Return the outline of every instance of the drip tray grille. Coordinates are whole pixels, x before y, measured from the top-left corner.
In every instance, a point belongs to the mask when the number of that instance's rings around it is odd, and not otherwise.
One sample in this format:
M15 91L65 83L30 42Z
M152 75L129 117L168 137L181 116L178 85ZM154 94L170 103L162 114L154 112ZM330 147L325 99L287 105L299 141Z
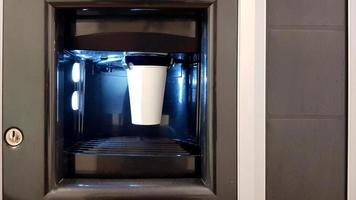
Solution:
M117 178L121 177L128 178L143 178L147 177L151 178L174 177L194 177L197 173L199 157L188 150L187 145L174 140L158 138L126 137L112 137L108 138L98 139L83 142L79 142L66 151L69 156L69 162L71 166L73 174L80 177L108 177Z
M192 155L187 151L177 142L173 140L165 139L154 139L135 137L112 137L114 138L109 138L92 140L84 142L79 142L68 151L75 153L95 154L118 155L144 156L187 156Z

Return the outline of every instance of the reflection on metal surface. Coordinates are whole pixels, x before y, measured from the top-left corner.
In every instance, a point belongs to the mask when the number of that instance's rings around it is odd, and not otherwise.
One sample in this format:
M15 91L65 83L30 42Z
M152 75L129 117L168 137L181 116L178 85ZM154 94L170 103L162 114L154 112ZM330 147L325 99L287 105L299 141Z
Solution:
M73 111L77 111L79 108L79 93L78 91L74 91L71 98L71 103L72 109Z
M78 187L85 187L83 188L87 187L90 187L90 185L86 184L77 184Z
M110 59L112 59L123 60L125 55L126 55L126 52L103 51L99 51L83 50L71 50L73 51L68 51L68 53L73 55L82 59L90 59L94 61L102 61L109 58Z
M72 78L73 82L77 83L78 82L80 81L80 63L74 63L72 67Z
M184 75L180 76L182 77L178 77L178 84L179 90L178 95L179 103L181 104L183 101L183 83Z
M127 186L135 188L139 187L143 187L141 185L137 184L130 184Z

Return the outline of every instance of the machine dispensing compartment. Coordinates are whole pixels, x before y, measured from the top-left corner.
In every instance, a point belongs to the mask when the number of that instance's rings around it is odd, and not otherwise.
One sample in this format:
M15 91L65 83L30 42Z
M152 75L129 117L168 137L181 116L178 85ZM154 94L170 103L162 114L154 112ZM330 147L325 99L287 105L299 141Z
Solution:
M56 179L71 178L202 178L205 167L203 154L206 150L207 125L206 118L208 93L207 88L208 81L206 59L206 37L204 33L206 13L200 9L175 9L165 8L161 9L119 8L91 8L63 8L55 10L55 106L56 124L54 141Z
M201 199L232 200L237 198L238 134L238 78L239 73L238 8L236 1L224 0L39 0L16 1L6 0L4 4L3 85L3 199L23 200L141 200L184 200Z

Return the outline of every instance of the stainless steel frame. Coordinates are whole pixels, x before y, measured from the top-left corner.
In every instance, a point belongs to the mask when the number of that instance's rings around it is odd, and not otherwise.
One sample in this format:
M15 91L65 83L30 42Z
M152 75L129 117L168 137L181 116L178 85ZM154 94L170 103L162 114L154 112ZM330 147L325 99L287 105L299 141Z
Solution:
M200 107L201 115L207 115L201 117L203 118L202 123L206 123L197 127L209 127L205 130L201 130L198 132L203 132L207 136L202 143L203 155L205 162L203 160L203 176L200 184L203 188L205 184L213 191L215 190L214 175L214 154L213 132L214 126L213 122L214 98L212 93L213 89L212 81L208 81L209 85L203 84L200 85L207 88L202 88L203 90L208 91L208 102L204 102L209 105L208 110L202 111ZM48 103L49 107L48 117L50 120L49 125L48 164L49 168L48 169L49 178L48 185L50 191L57 187L66 187L57 184L60 178L56 172L55 147L55 126L56 118L55 120L56 113L55 109L56 101L55 93L56 87L55 71L52 66L56 66L55 60L54 43L49 43L49 53L50 57L49 62L49 77L50 83L49 96L50 98ZM213 73L214 53L213 48L214 40L212 31L214 31L214 24L215 14L214 1L205 1L204 6L200 6L196 8L203 8L207 9L207 22L202 23L208 25L203 28L203 37L208 37L202 41L208 41L208 44L203 44L202 51L207 53L201 57L207 58L210 60L203 59L203 65L207 65L208 75L207 80L214 80L215 77ZM54 41L55 35L55 26L54 15L55 9L61 8L62 6L66 7L68 5L62 2L57 4L58 1L50 1L48 8L49 19L48 24L49 30L48 41ZM158 4L158 8L164 8L164 5L168 5L173 8L179 8L186 3L192 7L196 7L196 2L183 2L177 1L177 6L171 3L163 4ZM123 1L124 2L112 3L109 7L116 7L135 6ZM83 7L83 3L78 3L78 5L71 5L71 7ZM51 195L56 191L62 191L60 190L56 189L49 194L48 198L51 199ZM142 6L139 2L136 6ZM154 2L151 6L155 6ZM210 31L208 26L211 26Z

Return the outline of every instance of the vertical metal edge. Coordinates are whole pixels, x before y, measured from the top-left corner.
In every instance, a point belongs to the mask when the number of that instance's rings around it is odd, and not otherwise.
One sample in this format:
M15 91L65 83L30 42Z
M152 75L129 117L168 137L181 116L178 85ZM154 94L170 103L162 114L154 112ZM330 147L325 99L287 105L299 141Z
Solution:
M3 119L3 112L2 108L3 104L3 80L3 18L4 14L3 9L4 11L3 4L3 0L0 0L0 114L0 128L1 132L3 129L2 125ZM1 182L0 183L0 195L1 193L0 200L4 199L3 198L3 155L2 157L3 152L2 149L3 137L0 137L0 147L1 151L0 158L0 166L1 170L0 177Z
M348 138L347 171L347 200L356 200L356 175L355 171L356 165L356 150L354 146L356 145L356 136L355 138L356 128L355 126L356 122L356 94L355 90L356 80L356 74L354 71L356 64L356 58L354 50L356 47L356 40L353 39L352 34L355 34L356 24L356 4L351 0L347 0L348 6L347 13L348 21L348 56L348 102Z
M207 138L207 144L208 150L207 148L208 158L207 165L208 173L207 171L208 181L207 186L216 194L216 180L215 176L216 172L216 168L215 164L216 158L215 145L214 145L216 129L215 126L216 123L214 119L215 111L215 92L214 94L215 89L214 82L215 82L214 78L216 62L215 63L216 52L214 51L215 47L216 37L216 7L215 3L210 5L207 11L208 13L207 18L207 40L208 38L207 47L207 54L208 58L207 63L208 67L207 68L207 79L211 80L207 86L208 98L208 105L207 128L208 132L207 133L208 137Z
M255 135L256 139L255 150L255 184L256 189L255 198L257 200L266 200L266 39L266 17L267 15L266 0L255 0L255 16L256 14L255 29L256 34L255 37L255 65L256 69L255 74L255 95L256 99L255 106Z
M237 162L238 160L237 173L238 180L237 187L237 200L243 200L247 199L254 200L265 200L265 184L266 170L265 149L266 131L265 104L266 100L265 93L265 87L266 83L265 78L266 64L265 60L266 52L266 0L240 0L238 4L238 50L237 91L238 96L237 103Z
M56 187L55 158L55 150L54 152L55 144L55 140L56 118L55 120L56 112L56 94L56 90L55 86L56 80L55 72L54 68L55 64L55 21L54 16L55 9L51 4L47 3L46 9L46 27L46 38L46 98L45 96L46 108L46 142L47 143L46 150L46 179L46 194Z
M239 46L241 38L240 37L240 27L241 29L240 14L241 0L237 0L237 39L236 43L237 51L236 49L237 57L236 55L237 62L236 79L236 88L237 90L236 95L237 93L236 102L236 121L237 119L236 126L236 154L236 182L236 200L240 200L240 188L239 190L240 184L240 174L239 176L240 170L240 162L239 157L240 149L239 151L240 145L239 143L240 139L240 129L239 131L240 121L239 123L240 115L239 111L240 109L240 91L239 87L240 83L239 84L240 78L240 46Z

